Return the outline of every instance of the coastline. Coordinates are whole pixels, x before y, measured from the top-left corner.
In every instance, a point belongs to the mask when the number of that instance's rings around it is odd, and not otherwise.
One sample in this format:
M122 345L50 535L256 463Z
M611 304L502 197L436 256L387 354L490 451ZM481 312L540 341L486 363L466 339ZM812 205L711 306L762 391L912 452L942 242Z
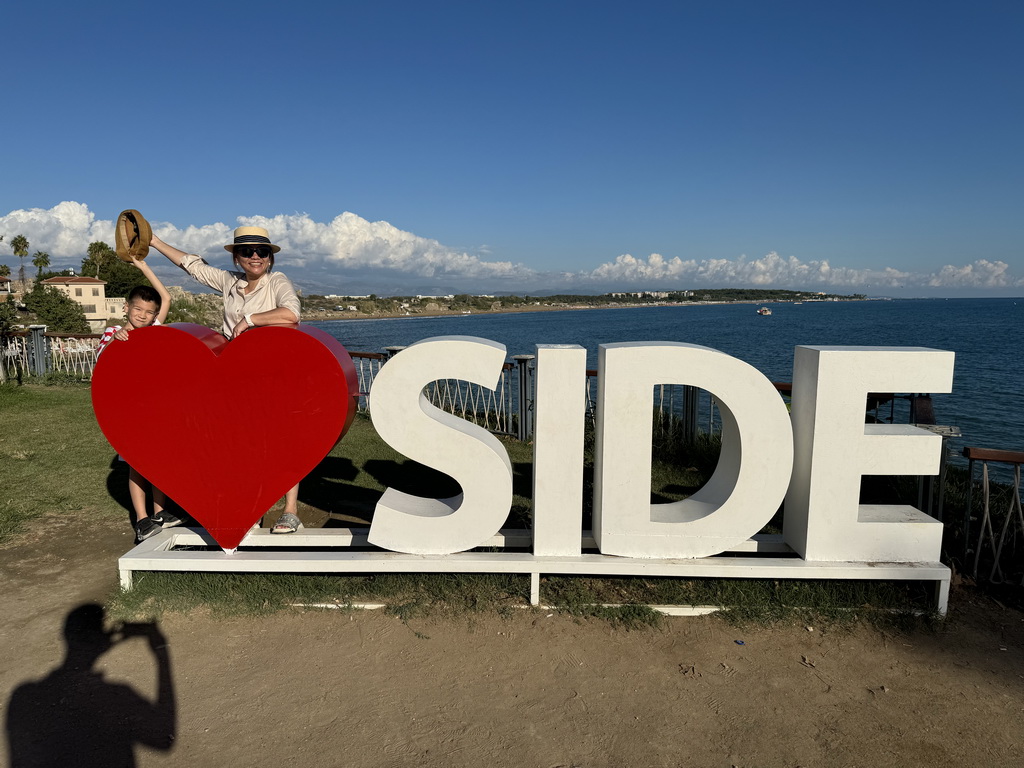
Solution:
M410 312L389 312L363 313L356 311L303 311L301 318L302 322L315 321L392 319L491 315L562 311L579 311L603 309L628 309L678 307L693 307L742 304L749 305L766 305L793 304L794 302L739 300L735 301L679 302L642 303L634 304L577 304L561 306L557 305L534 305L526 307L503 308L482 310L478 309L466 311L450 310L437 310ZM848 301L863 301L860 299L852 299ZM802 303L814 303L806 301Z

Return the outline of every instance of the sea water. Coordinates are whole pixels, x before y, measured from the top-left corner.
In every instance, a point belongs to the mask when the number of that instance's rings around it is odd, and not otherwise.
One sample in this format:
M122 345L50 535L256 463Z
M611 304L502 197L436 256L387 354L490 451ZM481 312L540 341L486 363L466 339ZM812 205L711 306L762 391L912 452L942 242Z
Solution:
M588 350L588 367L596 369L598 344L631 341L667 341L691 343L714 348L751 364L773 381L791 381L794 348L798 345L830 345L926 347L956 352L953 393L934 395L936 423L959 427L963 434L949 445L957 453L965 446L1024 451L1024 298L993 299L939 299L785 303L769 303L771 316L758 315L753 304L697 305L506 313L313 322L354 351L382 352L386 346L405 346L433 336L456 335L478 336L505 344L509 355L533 354L538 343L579 344Z

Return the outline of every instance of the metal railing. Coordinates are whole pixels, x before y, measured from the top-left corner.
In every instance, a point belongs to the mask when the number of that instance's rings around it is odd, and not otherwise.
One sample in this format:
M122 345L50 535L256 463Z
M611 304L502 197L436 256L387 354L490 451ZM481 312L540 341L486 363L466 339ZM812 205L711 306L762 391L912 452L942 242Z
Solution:
M68 334L46 333L44 326L34 326L28 331L20 331L9 335L0 346L0 361L9 380L60 372L89 380L96 362L100 334ZM431 403L442 409L478 423L490 431L502 434L516 435L522 422L515 406L523 400L519 396L519 377L514 376L515 364L505 362L496 388L492 389L453 379L434 381L425 389ZM370 407L368 395L375 377L387 360L403 348L389 347L386 353L350 352L356 370L359 388L358 409L367 413ZM520 356L527 359L518 362L521 369L533 356ZM532 397L527 407L532 408Z
M438 380L425 388L430 401L438 407L478 423L493 432L515 436L524 441L531 438L533 432L535 355L515 355L512 362L505 363L496 388L491 389L455 379ZM91 378L100 334L81 335L46 333L44 326L34 326L29 330L9 335L0 347L0 359L8 378L59 372L87 379ZM721 419L715 397L709 392L693 385L656 385L653 395L654 414L662 425L670 425L686 442L693 443L701 433L712 436L721 432ZM384 353L350 352L358 377L358 410L368 412L370 407L368 394L381 367L404 347L386 347ZM898 405L907 400L910 418L922 396L872 395L867 403L877 421L891 421L908 414L897 413ZM585 416L593 427L596 422L597 370L586 370ZM781 396L789 397L789 383L774 383Z
M99 341L101 337L97 335L64 335L46 334L49 351L50 371L78 375L84 378L91 378L92 370L95 365Z
M471 421L494 433L516 435L522 420L514 407L518 400L518 377L514 376L515 364L504 363L496 387L492 389L457 379L443 379L432 382L425 387L424 391L430 403L441 409ZM359 410L369 411L370 405L367 397L374 378L384 363L405 348L401 346L385 347L386 354L356 352L350 353L357 368L360 385Z
M992 559L987 577L983 575L982 579L992 583L1014 582L1024 586L1024 513L1021 502L1021 467L1024 462L1024 452L968 447L962 451L968 462L969 481L964 526L965 556L969 554L974 491L977 485L981 495L981 521L974 550L973 577L978 580L982 556ZM1003 509L996 505L989 474L989 463L1009 466L1012 470L1012 480L1007 493L1001 497L1007 503ZM975 471L980 465L980 482L975 482Z
M0 340L0 381L16 379L28 374L29 368L28 332L19 332Z
M473 422L492 432L510 435L514 433L513 428L511 373L515 367L510 363L504 363L496 389L490 389L464 381L452 379L437 380L427 385L425 392L430 402L439 408Z
M12 333L0 341L0 365L3 369L0 380L45 375L51 373L63 373L86 379L90 379L95 363L100 334L61 334L45 332L45 326L31 326L29 330Z
M350 352L357 374L359 388L358 405L358 411L369 412L369 400L368 396L372 383L380 369L389 357L385 354L364 352Z

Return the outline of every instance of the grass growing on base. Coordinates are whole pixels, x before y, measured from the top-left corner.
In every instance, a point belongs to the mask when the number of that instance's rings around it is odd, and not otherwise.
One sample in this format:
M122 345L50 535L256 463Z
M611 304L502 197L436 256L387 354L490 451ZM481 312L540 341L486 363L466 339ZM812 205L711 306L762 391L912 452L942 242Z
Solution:
M725 608L718 616L734 625L762 625L796 621L819 626L848 626L861 621L886 629L909 629L931 623L928 584L904 582L640 578L598 578L554 576L542 579L542 602L552 610L581 619L600 619L625 630L662 627L667 619L650 605L713 605ZM382 574L366 576L347 576L312 574L253 574L153 572L137 574L134 589L116 593L107 604L111 617L125 622L157 619L166 612L188 612L202 605L221 616L264 615L299 606L331 605L343 608L362 603L383 603L386 611L406 621L417 618L457 616L486 612L508 615L512 610L528 609L529 577L522 575L496 574Z
M542 580L542 601L562 608L575 615L590 615L591 606L604 604L633 605L674 605L719 606L723 608L722 618L736 624L763 624L799 620L821 625L843 625L862 620L878 626L908 626L932 619L931 583L848 580L698 579L660 577L596 578L553 576Z
M390 612L403 618L495 611L501 613L524 603L529 591L529 576L505 574L379 574L363 576L344 576L321 574L252 574L151 572L136 574L134 589L118 592L109 603L108 610L113 618L129 621L158 617L166 611L188 611L201 604L224 616L268 614L296 605L328 604L343 607L358 603L385 603Z

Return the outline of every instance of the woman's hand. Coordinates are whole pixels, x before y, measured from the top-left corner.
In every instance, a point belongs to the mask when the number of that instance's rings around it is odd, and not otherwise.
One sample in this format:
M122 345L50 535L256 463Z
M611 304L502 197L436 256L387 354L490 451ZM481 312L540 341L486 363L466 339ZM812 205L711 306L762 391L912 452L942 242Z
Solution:
M236 338L246 331L250 329L248 322L244 318L237 323L232 332L232 338Z

